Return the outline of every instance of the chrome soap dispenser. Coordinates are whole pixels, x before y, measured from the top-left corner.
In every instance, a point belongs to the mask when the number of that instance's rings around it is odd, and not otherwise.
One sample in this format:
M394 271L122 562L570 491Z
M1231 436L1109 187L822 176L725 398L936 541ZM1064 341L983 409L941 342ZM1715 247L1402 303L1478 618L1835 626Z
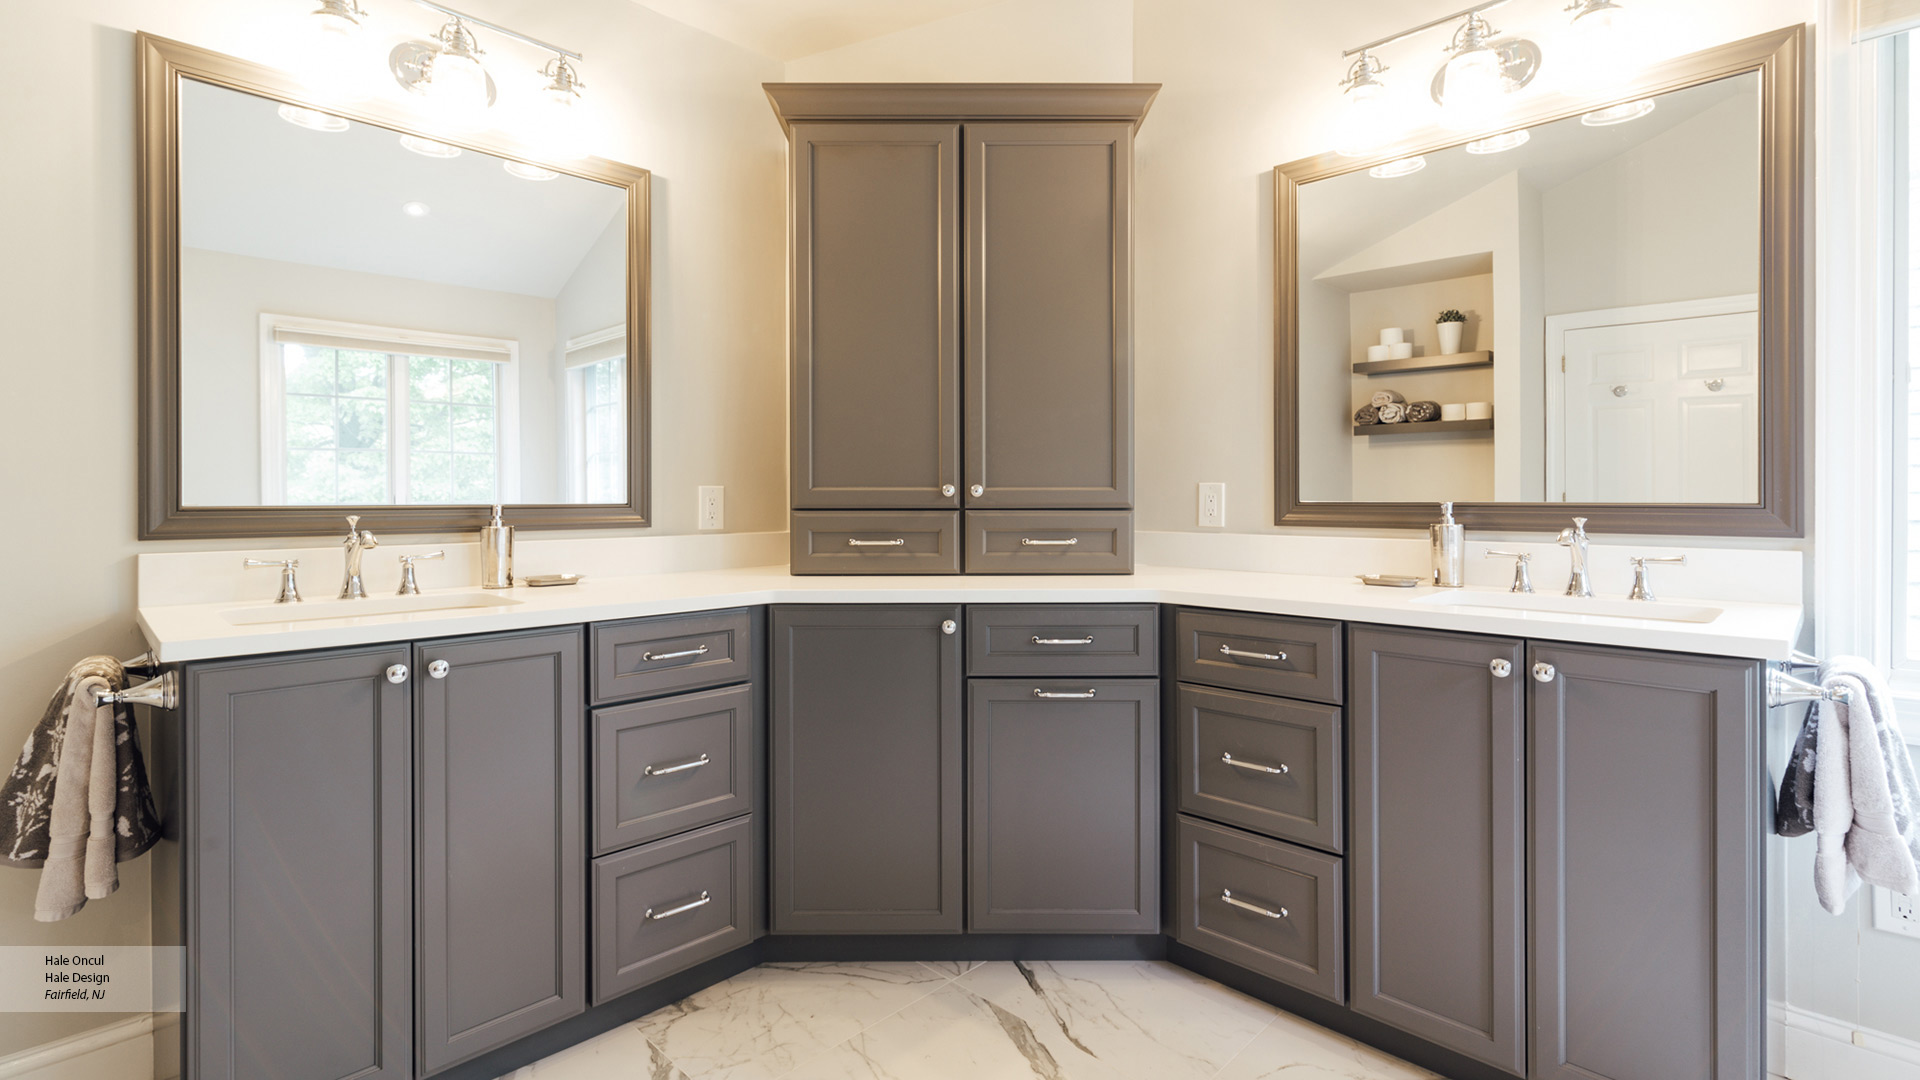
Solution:
M492 522L481 530L482 562L482 588L501 589L512 587L514 583L513 566L513 541L514 527L503 523L501 506L496 504L493 508Z
M1464 529L1453 518L1453 502L1442 502L1442 521L1430 526L1432 582L1436 587L1457 588L1464 586Z

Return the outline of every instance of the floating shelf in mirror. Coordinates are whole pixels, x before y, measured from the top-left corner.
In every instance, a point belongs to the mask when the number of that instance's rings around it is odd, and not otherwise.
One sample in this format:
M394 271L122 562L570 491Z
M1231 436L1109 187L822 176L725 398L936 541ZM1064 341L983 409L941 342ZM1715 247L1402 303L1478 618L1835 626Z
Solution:
M1369 375L1491 367L1494 354L1489 350L1352 363L1352 369L1355 374Z
M1378 424L1353 427L1353 435L1358 436L1418 435L1423 434L1459 434L1492 431L1494 421L1490 418L1451 421L1405 422L1390 424Z

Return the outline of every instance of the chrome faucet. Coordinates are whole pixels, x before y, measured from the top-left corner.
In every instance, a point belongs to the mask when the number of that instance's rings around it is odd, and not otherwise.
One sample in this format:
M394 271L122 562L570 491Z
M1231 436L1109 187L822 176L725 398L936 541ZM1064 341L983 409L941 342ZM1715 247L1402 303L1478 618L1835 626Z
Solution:
M1570 550L1571 562L1571 574L1565 595L1572 597L1593 597L1588 571L1588 556L1589 542L1585 527L1588 518L1574 517L1574 526L1561 530L1556 543Z
M346 519L349 523L349 532L343 543L345 550L345 579L338 599L365 598L367 594L362 577L362 558L365 551L378 546L378 541L372 533L358 528L359 515L349 515Z

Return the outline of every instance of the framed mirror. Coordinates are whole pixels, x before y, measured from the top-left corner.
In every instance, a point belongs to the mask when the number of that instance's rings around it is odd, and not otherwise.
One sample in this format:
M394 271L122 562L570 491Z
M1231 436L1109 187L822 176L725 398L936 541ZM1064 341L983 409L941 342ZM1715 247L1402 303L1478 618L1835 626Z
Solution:
M1793 28L1664 63L1605 100L1553 99L1486 132L1427 130L1367 159L1327 154L1276 169L1277 525L1412 528L1431 523L1444 500L1470 528L1557 529L1573 516L1591 517L1595 532L1791 536L1802 534L1803 28Z
M299 81L268 68L144 34L139 39L141 538L328 535L352 512L393 533L477 529L497 501L515 524L538 528L641 526L648 524L649 172L607 160L543 161L502 140L432 131L412 111L374 100L349 109L305 98Z

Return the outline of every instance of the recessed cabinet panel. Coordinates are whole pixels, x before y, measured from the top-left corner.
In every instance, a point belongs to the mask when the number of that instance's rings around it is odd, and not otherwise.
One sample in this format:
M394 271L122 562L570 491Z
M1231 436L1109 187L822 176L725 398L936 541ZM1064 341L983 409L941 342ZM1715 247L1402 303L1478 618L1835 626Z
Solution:
M1546 679L1529 678L1531 865L1532 1076L1538 1080L1640 1080L1675 1077L1745 1080L1763 1073L1761 867L1763 775L1758 739L1763 728L1761 663L1570 645L1534 644L1528 658Z
M931 511L794 511L790 520L791 567L793 574L958 574L961 568L960 513Z
M759 701L755 686L743 685L596 711L592 720L594 744L594 850L599 855L744 814L756 808L761 773L757 757Z
M1131 124L970 123L966 125L966 479L969 509L1128 508L1133 486L1130 314Z
M969 605L967 612L969 674L978 676L1043 675L1153 675L1158 667L1158 605Z
M743 609L654 617L595 624L591 630L594 705L747 681L752 677L756 661L756 609Z
M1134 565L1132 512L1128 511L994 511L970 510L965 513L966 568L969 573L1018 574L1131 573Z
M1340 1003L1345 1001L1342 862L1338 858L1183 816L1177 819L1175 939L1191 947Z
M1342 785L1343 769L1341 709L1337 707L1183 685L1178 691L1176 724L1177 804L1180 811L1335 852L1342 849Z
M1349 709L1353 783L1352 899L1353 1009L1512 1073L1525 1072L1524 765L1522 737L1526 676L1519 640L1356 625L1350 629Z
M594 1002L598 1004L750 942L756 937L758 881L753 819L743 817L593 861L592 873L594 894Z
M793 124L791 142L793 258L792 498L795 508L958 508L959 437L958 189L959 126L950 124Z
M1175 617L1177 670L1180 681L1336 704L1342 702L1343 682L1342 624L1336 622L1280 616L1182 608Z

